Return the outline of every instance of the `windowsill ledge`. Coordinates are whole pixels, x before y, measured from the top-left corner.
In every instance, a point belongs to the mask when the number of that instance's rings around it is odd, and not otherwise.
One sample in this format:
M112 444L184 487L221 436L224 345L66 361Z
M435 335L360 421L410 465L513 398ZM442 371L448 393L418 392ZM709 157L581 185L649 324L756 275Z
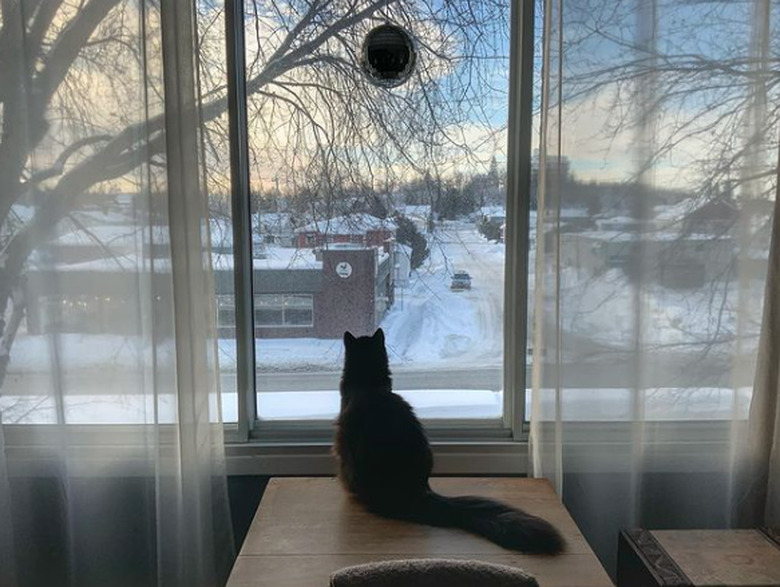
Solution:
M228 475L335 475L337 462L331 452L331 444L326 442L308 444L284 445L251 442L247 443L226 445ZM474 442L432 442L435 462L434 474L525 475L528 471L528 443L507 441L493 442L478 441Z

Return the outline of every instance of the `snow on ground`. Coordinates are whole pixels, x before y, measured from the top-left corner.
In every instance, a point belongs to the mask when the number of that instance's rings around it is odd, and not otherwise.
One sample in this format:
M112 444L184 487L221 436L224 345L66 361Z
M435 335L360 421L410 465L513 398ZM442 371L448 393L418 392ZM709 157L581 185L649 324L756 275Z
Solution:
M312 249L301 249L290 247L282 247L270 245L266 245L264 249L265 257L252 259L254 269L322 269L322 262L317 260ZM228 270L233 269L234 263L234 255L214 254L212 258L215 269Z
M486 242L470 224L451 223L436 233L430 244L431 256L412 276L409 287L396 290L396 301L380 325L385 331L391 367L411 367L423 369L474 366L484 367L501 365L503 358L503 295L504 245ZM303 338L293 339L260 339L255 341L258 370L264 371L297 371L340 370L343 360L342 340ZM466 269L472 276L472 291L450 291L451 277L455 270ZM235 360L235 343L231 340L219 340L221 364L232 364Z
M441 230L431 242L431 256L412 278L410 287L397 293L396 302L381 324L387 336L387 343L391 364L413 365L422 368L445 368L449 366L499 366L503 359L503 283L504 263L503 244L488 243L472 228L453 224ZM472 275L472 290L454 292L450 290L451 276L457 270L466 270Z
M656 422L746 420L748 413L751 394L751 388L695 388L686 390L674 389L647 390L639 396L646 420ZM63 412L68 424L123 424L172 423L176 421L176 404L172 394L153 395L137 393L131 394L106 393L102 395L68 394L63 397ZM414 408L418 416L424 419L473 419L496 420L502 417L502 394L485 390L400 391L400 393ZM629 422L633 419L635 393L627 388L566 390L562 398L562 422ZM258 414L261 420L333 420L339 411L339 395L337 391L300 391L258 394ZM0 395L0 409L5 424L53 424L57 422L57 406L53 395ZM544 388L538 397L538 421L555 421L555 392ZM237 394L226 393L221 396L221 422L237 422ZM531 392L526 395L526 413L530 415L534 408ZM217 421L216 405L212 396L210 407L213 421Z
M694 351L713 341L719 341L719 350L730 354L736 349L734 337L739 333L744 335L742 353L754 353L760 322L764 286L755 280L740 292L735 281L729 284L719 283L696 290L675 290L655 285L648 285L638 294L636 288L621 269L613 269L593 278L586 272L567 267L562 272L562 321L565 332L587 336L595 342L616 348L630 348L634 343L637 330L637 303L641 320L641 343L644 348L681 348L687 346Z
M413 406L418 417L426 419L459 418L482 419L500 419L502 414L502 394L485 390L438 390L432 391L421 390L417 391L400 391L399 394ZM258 395L258 415L261 420L283 420L296 419L319 420L333 420L338 415L340 404L339 391L318 392L300 391L263 394ZM229 406L223 413L227 416L232 415L232 410Z
M431 257L413 274L409 287L396 291L396 302L383 321L391 364L394 369L444 370L454 368L498 367L502 364L504 245L486 242L469 223L448 223L438 227L430 243ZM148 421L149 398L137 393L149 382L143 377L151 364L143 338L112 335L70 334L55 336L31 336L21 332L13 347L9 371L0 400L4 420L56 420L50 372L55 363L63 370L66 419L83 423ZM756 333L760 322L762 287L752 282L740 301L733 283L724 301L722 289L674 290L651 285L642 292L643 344L682 353L675 345L707 342L716 332L727 336L720 350L733 354L736 344L727 337L739 332ZM586 346L596 343L612 348L630 348L634 341L635 288L622 271L613 270L596 277L568 268L562 272L562 316L565 340L577 339ZM259 371L296 373L339 370L344 357L341 340L299 339L257 339L256 356ZM700 389L694 386L645 392L645 413L660 419L730 419L734 390L718 388ZM501 414L501 395L486 382L484 390L403 391L423 417L495 418ZM631 389L573 389L564 391L564 418L621 420L630 417ZM338 408L337 390L314 393L305 391L262 393L259 405L263 418L331 418ZM268 267L315 266L316 260L279 253L259 262ZM219 361L226 374L235 369L235 343L230 340L219 340ZM451 275L458 269L471 273L473 290L457 292L449 290ZM222 400L225 422L235 418L236 396L227 384ZM173 348L159 345L156 350L159 364L173 364ZM552 400L542 393L542 418ZM741 389L737 404L742 407L749 395ZM172 409L163 401L161 415ZM741 350L749 354L753 347L748 345ZM738 322L736 316L741 312L745 318Z
M502 356L504 245L486 242L470 224L449 223L439 227L430 243L431 257L414 273L408 287L396 290L396 302L381 323L386 333L391 366L425 369L501 366ZM733 284L724 302L722 289L672 290L655 285L644 289L642 297L642 343L648 348L703 343L719 335L727 352L734 350L730 336L739 331L756 335L760 321L762 286L751 287L742 297L744 319L737 323L739 297ZM613 348L629 348L634 342L636 289L622 271L615 269L595 277L568 267L562 271L562 316L564 332ZM11 372L48 371L55 349L61 365L87 369L113 364L134 365L142 360L143 340L113 335L67 334L58 336L19 336L12 351ZM342 341L305 338L256 340L257 367L263 371L294 371L339 370L343 359ZM316 262L288 248L277 251L268 260L254 260L267 267L314 266ZM454 292L449 289L452 272L463 269L472 275L473 290ZM235 361L234 340L219 340L220 363L230 371ZM742 353L752 352L755 335Z
M341 369L343 362L343 344L341 339L295 338L297 339L255 339L255 353L257 370L266 372L285 371L333 371ZM236 353L235 339L220 339L218 344L220 365L229 369L234 369Z
M408 287L396 289L396 302L382 321L392 367L434 369L500 366L502 361L503 331L504 244L486 242L471 224L453 222L439 225L430 241L431 257L413 274ZM722 289L675 290L649 285L641 294L642 342L645 348L702 344L718 336L725 352L733 352L734 343L729 338L739 330L755 336L760 321L762 286L751 287L743 296L741 310L735 284L724 301ZM614 269L596 277L567 267L562 271L562 323L565 333L613 348L625 349L634 344L636 305L635 287L621 270ZM301 339L264 339L256 341L257 365L261 371L339 370L343 359L341 340ZM57 337L62 364L90 368L111 363L136 364L142 343L122 336L69 334ZM48 370L54 340L46 336L20 336L12 351L11 371ZM255 264L264 268L320 267L309 251L302 253L291 248L269 247L267 259L254 259ZM472 274L472 291L450 291L451 274L462 269ZM230 370L235 361L235 341L224 339L219 341L220 363ZM742 352L752 352L756 336ZM738 323L736 317L740 311L747 317ZM226 260L222 255L215 256L218 265Z
M22 335L15 340L11 353L9 375L29 373L48 373L56 363L65 372L89 371L95 369L110 369L123 370L136 369L153 358L145 352L146 340L139 336L132 336L101 334ZM161 342L156 345L156 358L159 363L173 360L174 349L171 342Z

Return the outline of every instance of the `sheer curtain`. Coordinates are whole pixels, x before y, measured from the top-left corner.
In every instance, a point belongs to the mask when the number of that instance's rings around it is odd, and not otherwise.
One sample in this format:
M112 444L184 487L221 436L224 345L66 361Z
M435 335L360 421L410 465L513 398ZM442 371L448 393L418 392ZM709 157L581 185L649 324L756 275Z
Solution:
M531 445L534 474L551 478L607 568L614 572L618 530L625 528L701 528L777 524L778 482L778 278L777 229L769 256L777 187L779 94L780 6L776 1L584 0L546 0L540 4L542 37L535 247Z
M43 585L222 585L235 556L224 466L223 435L217 382L213 292L202 141L204 112L196 49L200 41L195 5L187 0L164 2L113 0L3 0L0 4L0 426L0 586ZM214 3L198 10L214 26L220 11ZM209 116L213 119L225 106L211 97Z

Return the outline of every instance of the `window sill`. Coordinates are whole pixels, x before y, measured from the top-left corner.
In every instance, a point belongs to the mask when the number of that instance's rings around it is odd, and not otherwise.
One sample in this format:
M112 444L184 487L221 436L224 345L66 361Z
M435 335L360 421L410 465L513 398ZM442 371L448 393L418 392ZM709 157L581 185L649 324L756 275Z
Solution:
M330 443L285 445L251 442L243 444L231 444L226 447L227 471L228 475L336 475L336 462L331 452ZM432 442L434 457L434 474L489 475L524 475L528 473L528 445L524 442Z
M64 458L74 475L101 475L129 474L154 475L154 465L150 458L150 443L173 447L177 444L176 428L164 426L158 430L150 426L128 425L85 426L9 425L4 428L6 456L14 475L46 475L58 470ZM642 435L641 471L646 472L720 472L727 468L733 449L730 439L742 435L747 422L649 422ZM513 442L507 430L496 424L493 428L465 429L429 428L435 459L434 473L440 475L521 475L530 473L528 442L523 437ZM331 453L332 428L322 428L317 434L295 437L291 431L288 439L277 438L273 442L254 437L247 442L225 443L227 473L233 475L335 475L335 461ZM589 422L566 424L563 468L567 473L608 472L624 473L636 461L637 431L630 423ZM555 439L554 423L542 423L541 439ZM535 448L542 453L555 450L554 444L542 442Z

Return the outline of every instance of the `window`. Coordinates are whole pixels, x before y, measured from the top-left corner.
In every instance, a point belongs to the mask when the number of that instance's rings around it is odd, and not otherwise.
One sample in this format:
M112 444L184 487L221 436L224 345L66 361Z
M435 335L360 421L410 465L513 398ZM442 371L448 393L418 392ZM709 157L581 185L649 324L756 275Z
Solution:
M121 295L95 295L83 293L42 295L31 301L31 310L36 317L30 319L29 329L36 334L63 334L67 333L80 334L127 334L135 331L135 326L128 312L128 301Z
M38 298L39 310L39 325L40 331L45 333L54 332L82 332L90 330L90 316L99 318L99 312L97 306L101 300L95 296L68 296L46 295Z
M238 97L237 108L247 108L248 184L245 189L254 209L276 214L288 214L294 237L288 241L265 239L264 258L255 258L252 271L254 341L245 341L238 353L255 351L257 430L271 430L268 421L322 420L323 429L339 410L338 381L343 360L342 337L346 329L358 335L385 329L396 390L407 398L433 427L465 421L465 427L497 430L509 437L513 413L505 385L505 291L508 280L517 282L516 290L524 290L526 275L506 275L506 248L500 227L515 210L517 194L507 193L511 1L467 2L474 10L461 10L454 2L441 5L409 2L385 9L380 4L302 5L284 0L251 0L241 56L247 87L264 82L270 67L282 66L262 92L246 91ZM377 20L391 20L420 41L414 74L404 83L393 88L374 84L352 61ZM450 288L455 269L467 270L473 279L470 290ZM308 56L269 61L292 47ZM479 220L486 214L496 219L496 231L485 230ZM513 254L526 255L523 239L515 239ZM290 47L281 31L295 31L298 36Z
M255 326L260 327L297 327L304 326L309 327L313 325L313 296L309 295L281 294L277 295L269 294L255 295Z
M550 75L544 87L550 91L545 143L547 161L534 163L547 174L542 231L535 239L550 281L539 285L548 294L536 309L550 355L560 354L561 368L541 371L541 387L551 389L540 403L543 415L559 413L567 421L731 422L745 419L755 369L768 250L777 157L778 118L767 114L763 104L778 102L778 90L765 88L761 80L739 85L738 78L756 76L777 49L777 14L761 13L759 3L709 2L601 2L604 11L592 10L593 4L574 1L549 16ZM720 68L736 58L744 65L740 72ZM729 45L710 41L714 39L730 39ZM751 132L745 132L745 120L751 120Z
M658 71L659 105L651 190L637 182L635 92L637 56L620 45L637 32L636 4L612 1L610 10L590 12L588 3L569 2L572 27L566 43L561 129L560 240L535 232L540 161L530 153L540 133L519 122L539 105L541 2L530 0L449 0L440 2L340 3L244 0L245 14L227 16L234 3L198 2L200 94L210 109L203 126L204 185L208 192L218 340L225 421L271 433L286 426L325 431L337 410L342 331L368 333L380 325L386 330L396 389L411 401L432 431L522 437L524 367L532 361L555 362L555 336L535 352L525 353L526 292L538 249L560 257L560 322L564 388L577 404L568 412L628 417L619 407L635 385L636 333L642 337L656 413L676 399L672 417L706 417L727 412L729 392L750 389L766 271L778 122L774 111L751 106L761 70L749 52L764 46L749 27L748 3L665 3L659 14L658 51L668 52L668 66ZM167 279L149 279L150 261L161 276L170 250L165 211L156 209L155 190L166 182L155 165L92 184L19 268L27 315L19 323L0 399L0 407L19 397L18 421L36 420L34 389L44 395L49 356L64 360L76 392L100 365L111 365L111 388L67 395L73 412L56 414L52 388L40 420L64 423L142 421L116 399L137 397L143 342L152 330L163 341L173 333ZM47 108L80 106L78 123L63 137L54 124L31 152L20 142L14 160L27 162L14 182L29 190L48 177L45 162L68 159L58 172L76 167L104 147L104 136L143 129L144 113L135 102L145 66L133 44L112 35L78 47L79 56ZM354 64L352 52L376 23L391 20L421 40L416 68L408 82L392 88L373 85ZM33 194L15 199L0 219L0 244L27 229L41 207L60 201L54 194L43 203ZM116 85L111 93L84 91L82 67L98 57L100 84ZM757 140L746 145L745 120L762 127ZM470 274L470 287L451 287L456 270ZM779 85L768 84L765 104L777 104ZM734 48L709 42L725 36L746 42ZM151 92L149 113L162 113L160 95ZM647 308L645 324L635 325L637 300ZM511 18L510 3L524 15L535 6L536 18ZM112 12L99 30L110 34L118 16ZM537 316L555 317L555 305L537 307ZM96 391L114 394L92 410ZM702 69L684 76L691 54ZM702 10L696 30L681 24ZM160 216L150 232L138 221ZM141 289L148 305L125 294ZM765 39L775 54L780 34ZM615 105L625 106L625 117L612 116ZM744 70L709 65L734 62ZM249 340L236 340L243 327Z

